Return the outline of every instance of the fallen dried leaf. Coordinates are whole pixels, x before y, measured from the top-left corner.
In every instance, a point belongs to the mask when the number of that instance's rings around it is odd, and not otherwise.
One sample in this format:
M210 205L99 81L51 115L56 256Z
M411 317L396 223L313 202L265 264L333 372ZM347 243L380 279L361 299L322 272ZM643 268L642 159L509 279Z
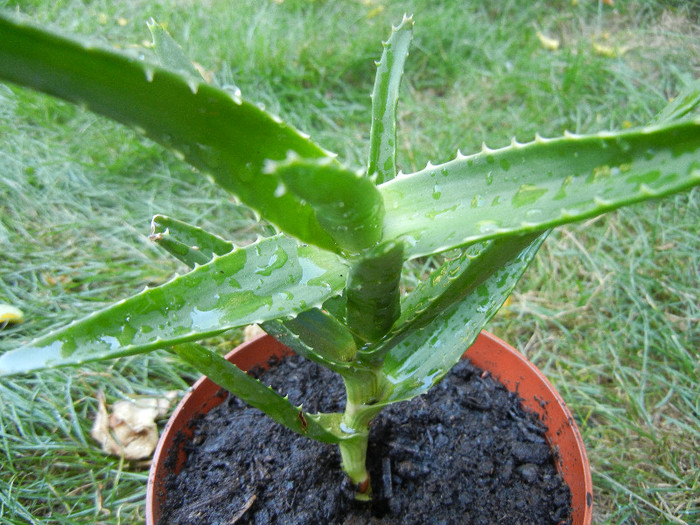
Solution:
M593 42L592 46L595 53L601 56L612 58L616 57L620 54L616 48L612 46L607 45Z
M14 324L23 322L24 318L23 312L19 309L13 306L5 304L0 304L0 327L9 324Z
M558 49L560 45L560 41L557 39L549 37L545 35L539 31L537 31L536 35L544 49L551 50L553 51Z
M113 404L109 414L105 402L104 395L101 391L98 395L98 411L90 434L101 446L106 453L130 460L143 459L151 456L157 444L159 436L155 420L165 415L170 405L170 400L166 398L140 398L132 400L122 400Z
M258 325L254 324L253 325L249 325L244 328L243 337L246 342L255 338L260 335L266 333Z

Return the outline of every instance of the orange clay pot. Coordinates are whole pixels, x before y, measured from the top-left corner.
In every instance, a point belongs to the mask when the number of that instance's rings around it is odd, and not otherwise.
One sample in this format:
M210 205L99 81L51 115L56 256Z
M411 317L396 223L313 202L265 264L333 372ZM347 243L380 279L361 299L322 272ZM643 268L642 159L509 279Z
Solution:
M514 348L487 332L482 332L474 344L463 354L476 366L490 372L496 378L510 391L517 392L526 408L538 414L548 429L546 436L557 458L557 469L569 486L572 494L573 525L590 525L592 520L592 483L590 469L582 438L574 419L562 398L542 373ZM178 474L186 458L182 443L193 436L189 424L193 418L206 413L225 399L217 393L222 389L207 378L203 377L195 383L176 408L164 429L155 452L149 475L146 504L146 525L157 525L161 515L161 506L165 501L164 481L168 473L174 470ZM227 355L227 359L246 371L255 366L266 367L270 357L281 357L291 354L291 350L271 337L264 335L239 346Z

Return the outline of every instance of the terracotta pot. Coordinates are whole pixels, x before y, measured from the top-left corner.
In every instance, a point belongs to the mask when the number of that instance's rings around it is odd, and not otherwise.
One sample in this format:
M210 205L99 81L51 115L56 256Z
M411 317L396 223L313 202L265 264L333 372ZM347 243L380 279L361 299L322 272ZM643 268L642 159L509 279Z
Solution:
M571 489L573 510L573 525L590 525L592 518L592 483L590 469L582 438L574 420L562 398L542 373L516 350L491 334L482 332L475 343L464 354L476 366L492 373L506 388L519 394L524 406L537 413L548 428L546 436L558 459L557 468ZM194 384L190 392L181 400L164 429L155 452L149 475L146 505L146 525L156 525L161 515L161 507L165 501L164 479L170 471L179 472L186 458L182 443L193 436L188 423L197 415L206 413L223 401L224 397L216 394L222 389L204 376ZM282 357L293 352L270 336L263 335L238 347L226 357L245 371L255 366L265 366L271 356ZM176 451L175 461L172 451L175 447Z

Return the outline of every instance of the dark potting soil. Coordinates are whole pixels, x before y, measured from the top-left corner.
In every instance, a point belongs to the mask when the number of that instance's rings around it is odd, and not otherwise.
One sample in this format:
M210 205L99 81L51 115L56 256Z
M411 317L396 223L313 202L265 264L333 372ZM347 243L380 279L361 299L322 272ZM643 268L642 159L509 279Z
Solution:
M374 493L371 504L354 501L353 491L340 469L340 458L336 446L323 444L298 436L232 396L196 423L195 439L186 446L188 460L181 473L166 480L168 498L160 525L259 525L472 524L570 524L570 490L557 473L550 448L545 442L543 425L535 415L525 412L516 396L464 359L428 394L386 409L372 422L368 461ZM344 403L344 387L336 375L295 355L265 374L262 380L311 412L339 411Z

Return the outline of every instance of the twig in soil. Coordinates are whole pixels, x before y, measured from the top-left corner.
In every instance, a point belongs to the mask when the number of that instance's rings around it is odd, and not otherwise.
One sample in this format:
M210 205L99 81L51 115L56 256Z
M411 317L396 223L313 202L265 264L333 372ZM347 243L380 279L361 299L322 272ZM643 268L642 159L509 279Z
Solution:
M203 501L200 501L191 505L186 508L186 511L190 516L201 509L208 506L213 503L224 498L229 496L233 490L230 487L215 493L210 497Z
M242 508L234 515L228 525L233 525L240 519L244 516L247 511L251 508L254 503L256 499L256 495L254 493L246 502Z
M382 478L385 497L387 499L391 499L393 496L392 478L391 465L391 461L389 457L384 457L382 463L383 470L382 474Z

